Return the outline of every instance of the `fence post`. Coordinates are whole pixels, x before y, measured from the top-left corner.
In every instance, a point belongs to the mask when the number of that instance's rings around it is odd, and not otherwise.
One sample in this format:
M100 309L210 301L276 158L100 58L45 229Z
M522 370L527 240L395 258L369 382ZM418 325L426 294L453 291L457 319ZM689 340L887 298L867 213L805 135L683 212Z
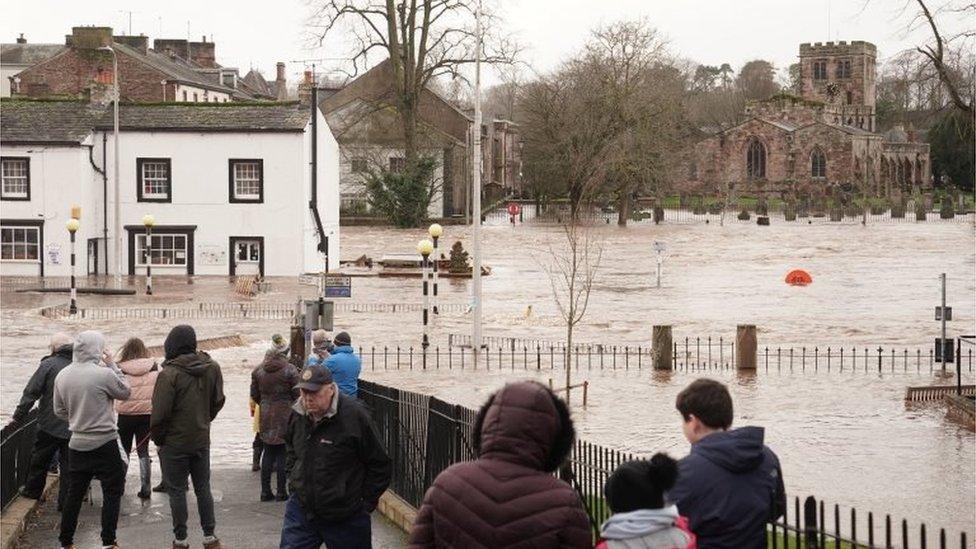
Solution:
M738 325L736 333L736 362L739 370L755 370L757 359L757 338L755 325Z
M654 370L673 370L672 353L672 327L669 325L654 325L652 331L652 366Z
M815 499L809 495L804 502L804 514L803 518L804 536L804 545L806 549L816 549L819 547L818 538L817 515L817 507Z

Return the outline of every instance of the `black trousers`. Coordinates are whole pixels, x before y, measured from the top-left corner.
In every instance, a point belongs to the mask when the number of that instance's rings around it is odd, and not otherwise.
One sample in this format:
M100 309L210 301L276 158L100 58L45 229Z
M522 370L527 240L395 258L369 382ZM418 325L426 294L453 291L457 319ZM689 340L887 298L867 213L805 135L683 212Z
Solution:
M25 496L37 500L42 494L52 459L57 451L61 478L59 483L58 502L58 509L62 508L67 490L66 474L68 470L68 439L61 439L41 430L37 430L28 472L22 492Z
M267 495L271 494L271 478L273 470L277 472L277 495L282 496L287 495L287 480L285 468L286 456L286 444L264 444L261 466L261 485L262 495Z
M82 503L93 478L101 482L103 498L101 517L101 537L103 545L113 545L116 541L116 532L120 510L121 499L123 495L127 468L127 459L117 438L91 451L80 451L69 448L68 489L62 515L59 539L63 547L72 545Z
M133 439L135 441L137 453L140 458L149 458L148 450L150 427L150 415L124 415L120 414L118 417L118 432L122 445L125 450L127 455L131 454Z

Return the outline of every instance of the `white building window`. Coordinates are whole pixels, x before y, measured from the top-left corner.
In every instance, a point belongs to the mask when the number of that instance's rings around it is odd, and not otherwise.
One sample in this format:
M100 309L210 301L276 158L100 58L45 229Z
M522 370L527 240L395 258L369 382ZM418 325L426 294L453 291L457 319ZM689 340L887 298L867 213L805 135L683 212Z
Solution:
M171 160L167 158L137 158L137 165L138 187L137 192L138 202L171 202Z
M0 260L7 261L24 261L37 262L40 257L40 228L27 226L2 226L0 230Z
M25 157L3 157L1 162L2 166L2 188L0 188L0 198L7 200L30 200L30 185L29 158Z
M183 234L163 234L152 234L151 261L152 266L185 266L187 262L187 236ZM135 252L136 266L146 266L146 234L137 234L136 239L136 248Z
M230 191L230 202L263 202L263 159L230 159L229 163Z

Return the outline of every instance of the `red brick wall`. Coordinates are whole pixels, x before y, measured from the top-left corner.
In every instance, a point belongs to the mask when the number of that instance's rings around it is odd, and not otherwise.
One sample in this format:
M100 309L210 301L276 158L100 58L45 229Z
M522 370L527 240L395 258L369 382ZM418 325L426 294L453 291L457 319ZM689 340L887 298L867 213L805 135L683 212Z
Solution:
M92 50L72 49L47 61L28 68L19 74L21 81L21 88L27 95L35 97L50 95L84 96L93 83L97 81L112 83L112 55L107 52L99 52ZM125 54L119 52L118 59L122 101L154 102L163 100L161 81L166 78L164 74ZM172 89L167 99L172 100Z

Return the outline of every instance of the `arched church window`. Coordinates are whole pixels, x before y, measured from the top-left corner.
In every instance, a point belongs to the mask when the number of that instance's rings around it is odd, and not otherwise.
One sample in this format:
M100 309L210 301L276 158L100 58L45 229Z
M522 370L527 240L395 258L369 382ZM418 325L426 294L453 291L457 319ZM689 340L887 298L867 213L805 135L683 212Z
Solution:
M816 178L826 178L826 157L822 150L818 148L815 148L811 155L811 177Z
M755 138L755 137L750 138L747 150L747 175L749 179L760 179L766 177L766 149L762 142Z

